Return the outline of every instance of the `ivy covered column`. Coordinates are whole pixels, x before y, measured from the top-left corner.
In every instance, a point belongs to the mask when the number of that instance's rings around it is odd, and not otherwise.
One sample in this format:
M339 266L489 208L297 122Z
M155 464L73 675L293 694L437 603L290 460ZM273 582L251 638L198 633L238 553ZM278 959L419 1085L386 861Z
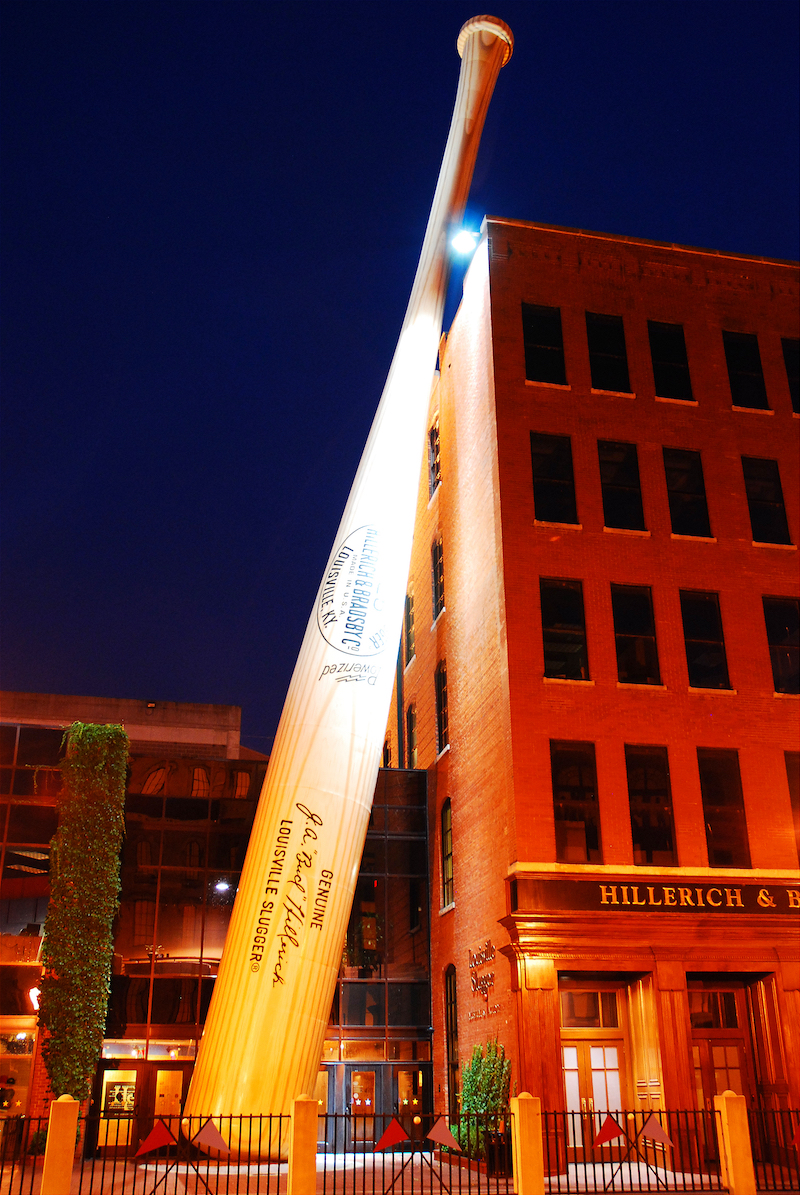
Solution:
M66 752L61 768L63 787L57 832L51 843L51 892L42 951L44 971L40 1001L40 1023L47 1032L42 1051L53 1094L83 1100L88 1096L95 1067L102 1048L113 953L113 921L119 905L120 883L120 852L123 838L128 738L122 726L74 723L65 734Z

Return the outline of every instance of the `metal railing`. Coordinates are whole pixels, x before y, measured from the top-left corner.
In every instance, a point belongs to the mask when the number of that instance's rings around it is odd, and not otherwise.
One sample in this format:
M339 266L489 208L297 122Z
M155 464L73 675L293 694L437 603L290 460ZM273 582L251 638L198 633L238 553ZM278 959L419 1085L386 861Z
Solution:
M757 1190L762 1191L800 1191L800 1110L776 1109L749 1109L748 1118Z
M80 1118L72 1187L76 1195L113 1195L199 1195L208 1191L228 1195L276 1195L286 1189L287 1156L290 1116L241 1116L216 1118L210 1132L208 1118L170 1117L150 1118L144 1125L135 1113L110 1116L92 1115ZM16 1117L5 1120L0 1145L0 1195L36 1195L41 1183L47 1118Z
M442 1191L478 1195L509 1195L513 1192L511 1132L511 1118L488 1114L462 1114L455 1118L426 1113L415 1116L377 1114L371 1117L331 1114L319 1117L317 1169L322 1181L317 1189L328 1195L375 1195L386 1192L401 1195Z
M622 1190L657 1191L704 1191L721 1189L716 1113L700 1111L647 1111L638 1110L607 1113L542 1112L545 1183L550 1192L617 1191Z

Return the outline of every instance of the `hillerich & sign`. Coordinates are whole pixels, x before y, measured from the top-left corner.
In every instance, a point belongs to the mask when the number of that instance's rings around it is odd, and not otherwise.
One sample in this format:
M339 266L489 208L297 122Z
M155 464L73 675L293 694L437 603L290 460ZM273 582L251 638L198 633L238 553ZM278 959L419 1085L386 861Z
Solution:
M790 914L800 912L800 887L788 887L779 883L758 884L700 883L693 879L666 883L644 875L641 882L633 883L612 879L605 882L585 880L574 881L552 880L541 877L517 876L517 910L540 910L545 911L572 910L620 912L644 911L661 913Z

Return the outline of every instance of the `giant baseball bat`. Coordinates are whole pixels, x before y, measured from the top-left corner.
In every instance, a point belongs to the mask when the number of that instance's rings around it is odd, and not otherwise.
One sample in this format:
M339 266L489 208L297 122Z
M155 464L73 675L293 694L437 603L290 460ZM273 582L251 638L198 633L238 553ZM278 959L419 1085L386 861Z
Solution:
M500 68L510 58L514 40L506 24L492 16L477 16L462 26L457 43L462 63L451 125L411 295L389 374L305 633L284 706L254 823L184 1115L212 1116L235 1148L239 1134L229 1116L288 1112L294 1096L313 1092L367 828L390 704L410 558L421 457L447 284L449 234L463 216L486 112Z

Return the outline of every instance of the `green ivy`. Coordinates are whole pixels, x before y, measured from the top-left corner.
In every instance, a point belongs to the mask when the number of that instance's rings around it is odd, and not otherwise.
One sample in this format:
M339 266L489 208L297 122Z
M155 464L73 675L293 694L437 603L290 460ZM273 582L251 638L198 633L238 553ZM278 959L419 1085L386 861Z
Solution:
M75 723L64 733L65 755L61 768L63 787L59 816L59 827L51 843L51 892L42 951L44 974L41 985L40 1022L48 1031L42 1050L51 1088L56 1096L68 1094L81 1101L88 1096L93 1073L102 1048L113 954L113 923L120 901L119 857L123 838L128 738L122 726Z

